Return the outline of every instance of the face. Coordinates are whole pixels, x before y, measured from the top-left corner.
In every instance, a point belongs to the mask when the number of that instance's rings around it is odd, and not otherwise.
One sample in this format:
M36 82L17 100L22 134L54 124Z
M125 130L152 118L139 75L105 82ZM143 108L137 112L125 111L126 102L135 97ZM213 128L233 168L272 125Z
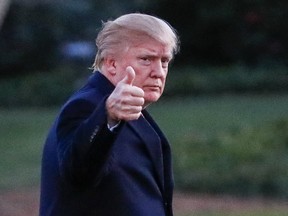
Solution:
M115 71L116 69L115 77L116 83L123 79L126 75L126 70L125 72L127 66L132 66L134 70L136 75L134 80L133 85L141 88L144 92L145 105L155 102L159 99L163 92L165 86L166 76L167 76L169 63L172 59L172 55L171 48L151 39L147 39L142 43L135 46L131 46L125 53L121 53L119 57L116 57L115 64Z

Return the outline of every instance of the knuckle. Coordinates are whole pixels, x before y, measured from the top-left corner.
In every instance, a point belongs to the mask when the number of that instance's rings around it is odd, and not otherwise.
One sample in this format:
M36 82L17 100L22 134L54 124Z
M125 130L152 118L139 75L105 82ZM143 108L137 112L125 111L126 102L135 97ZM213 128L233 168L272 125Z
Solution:
M145 101L145 99L143 98L141 98L141 105L144 105ZM142 107L141 106L141 108L142 108Z

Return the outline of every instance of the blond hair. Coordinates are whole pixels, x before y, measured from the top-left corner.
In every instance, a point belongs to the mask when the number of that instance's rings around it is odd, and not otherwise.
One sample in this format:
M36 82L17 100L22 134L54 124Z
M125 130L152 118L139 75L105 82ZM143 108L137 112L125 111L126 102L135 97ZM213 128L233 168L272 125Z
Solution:
M167 45L171 48L172 56L174 56L179 50L179 40L175 29L171 26L165 21L157 17L145 14L136 13L132 13L121 16L113 21L108 21L103 24L102 29L99 33L96 39L97 52L93 66L94 70L100 70L104 59L109 55L113 55L118 52L123 51L124 48L128 48L130 45L138 42L145 37L149 37L165 45Z

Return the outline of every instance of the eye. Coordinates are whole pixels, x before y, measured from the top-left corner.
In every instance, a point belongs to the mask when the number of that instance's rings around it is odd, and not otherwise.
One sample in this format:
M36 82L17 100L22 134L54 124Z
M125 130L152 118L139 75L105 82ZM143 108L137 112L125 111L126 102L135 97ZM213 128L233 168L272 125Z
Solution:
M140 57L141 64L142 63L146 65L149 65L151 63L151 59L148 57Z
M167 67L168 67L170 60L169 58L163 58L161 59L162 65L162 67L166 68Z
M162 63L169 63L170 62L170 58L164 57L161 59Z

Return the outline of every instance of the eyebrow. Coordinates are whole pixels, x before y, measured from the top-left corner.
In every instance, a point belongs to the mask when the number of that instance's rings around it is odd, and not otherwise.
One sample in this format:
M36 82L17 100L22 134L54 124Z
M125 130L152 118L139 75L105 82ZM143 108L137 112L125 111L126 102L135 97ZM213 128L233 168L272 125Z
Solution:
M162 53L159 55L160 54L155 51L144 49L137 53L139 55L143 55L151 57L160 57L160 55L162 59L163 57L168 59L171 60L173 58L171 54L172 53Z

